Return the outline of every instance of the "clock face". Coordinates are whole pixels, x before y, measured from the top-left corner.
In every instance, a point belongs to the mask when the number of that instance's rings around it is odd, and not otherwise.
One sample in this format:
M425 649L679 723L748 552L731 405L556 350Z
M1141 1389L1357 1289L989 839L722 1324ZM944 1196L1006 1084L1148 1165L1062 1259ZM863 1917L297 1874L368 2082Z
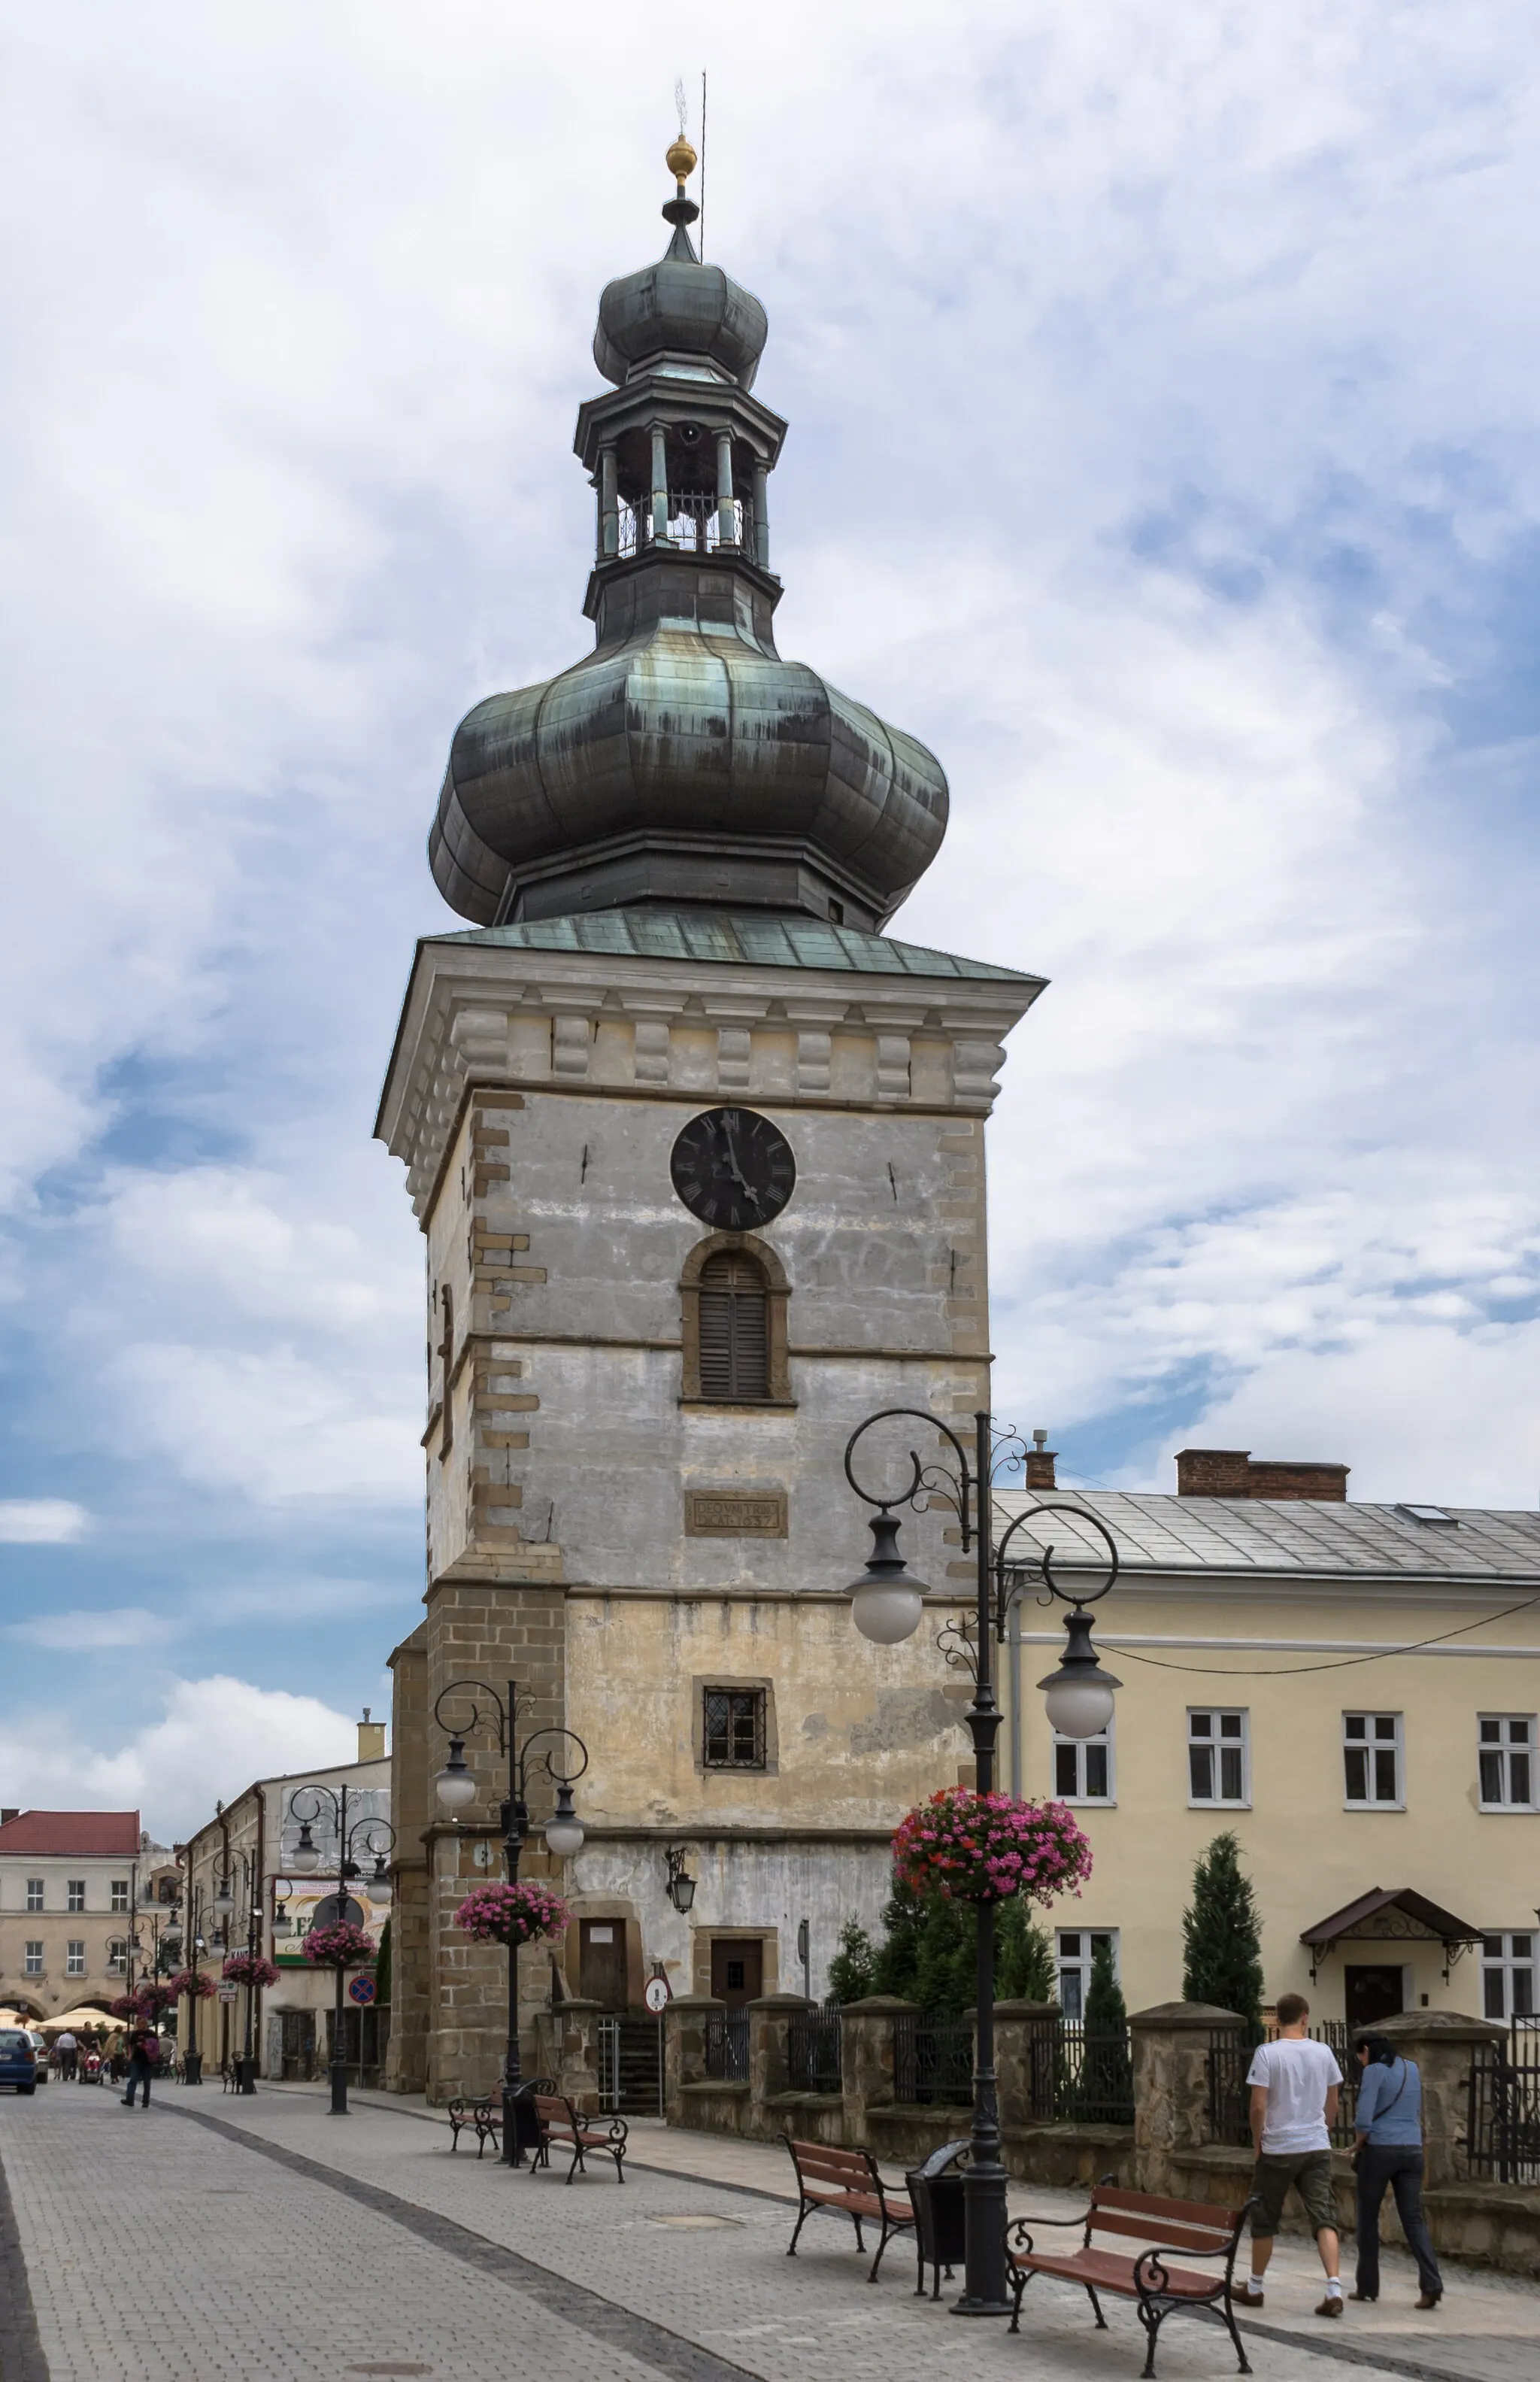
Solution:
M671 1176L677 1194L693 1215L718 1230L741 1231L761 1227L778 1214L788 1201L796 1182L795 1160L786 1137L768 1119L743 1108L717 1108L695 1117L678 1136L671 1157Z

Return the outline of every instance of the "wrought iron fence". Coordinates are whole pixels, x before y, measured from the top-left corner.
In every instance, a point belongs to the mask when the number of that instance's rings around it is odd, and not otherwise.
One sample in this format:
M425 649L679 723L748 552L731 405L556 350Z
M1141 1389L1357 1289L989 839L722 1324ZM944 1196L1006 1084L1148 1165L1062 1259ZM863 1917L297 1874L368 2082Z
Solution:
M788 2024L788 2083L791 2090L812 2093L838 2093L842 2087L840 2008L833 2005L793 2014Z
M720 505L715 496L704 492L670 492L668 496L667 543L676 550L704 552L716 550L723 543ZM621 559L630 559L654 542L653 497L649 494L618 502L618 551ZM739 497L733 500L738 521L738 537L732 550L754 553L753 508L749 500Z
M1132 2124L1134 2116L1131 2051L1128 2028L1088 2031L1081 2020L1064 2020L1057 2030L1054 2116L1085 2123Z
M706 2013L704 2049L707 2079L728 2082L746 2082L749 2076L749 2016L747 2010L728 2010Z
M1208 2108L1210 2137L1216 2143L1247 2145L1251 2143L1249 2071L1257 2045L1242 2028L1216 2030L1210 2034L1208 2052ZM1336 2120L1328 2130L1333 2145L1348 2149L1353 2141L1358 2064L1351 2050L1351 2031L1344 2022L1328 2021L1309 2030L1309 2039L1324 2043L1333 2051L1342 2076ZM1266 2028L1263 2040L1277 2040L1277 2029Z
M895 2019L895 2100L909 2104L943 2104L959 2107L972 2103L973 2085L973 2027L967 2019L929 2016L923 2013L903 2013Z
M1482 2044L1473 2053L1468 2086L1466 2144L1471 2177L1513 2186L1540 2184L1540 2020L1521 2017L1511 2021L1507 2042Z
M621 2098L620 2079L620 2021L617 2016L599 2019L596 2029L599 2106L603 2114L613 2114L618 2111Z

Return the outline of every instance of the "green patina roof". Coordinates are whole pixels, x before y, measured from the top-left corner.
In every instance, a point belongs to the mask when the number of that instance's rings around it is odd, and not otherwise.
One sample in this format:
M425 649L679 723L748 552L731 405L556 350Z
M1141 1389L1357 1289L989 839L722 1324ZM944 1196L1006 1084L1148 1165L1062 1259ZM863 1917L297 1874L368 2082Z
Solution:
M887 937L801 916L682 911L607 910L499 927L461 930L423 939L430 943L597 953L921 976L977 979L1040 986L1045 980L1032 974L902 943Z

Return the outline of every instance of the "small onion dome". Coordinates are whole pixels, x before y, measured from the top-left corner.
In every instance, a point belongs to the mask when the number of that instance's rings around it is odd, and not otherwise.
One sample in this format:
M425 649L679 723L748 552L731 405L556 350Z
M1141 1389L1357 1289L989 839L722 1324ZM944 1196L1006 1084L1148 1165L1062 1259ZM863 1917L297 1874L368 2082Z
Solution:
M666 162L677 179L678 194L661 211L676 228L669 248L661 261L607 285L602 295L593 352L600 374L618 387L647 359L664 354L703 357L746 389L752 387L768 333L767 317L759 301L717 267L699 261L686 228L699 210L684 194L684 178L696 165L695 152L682 137L666 152Z

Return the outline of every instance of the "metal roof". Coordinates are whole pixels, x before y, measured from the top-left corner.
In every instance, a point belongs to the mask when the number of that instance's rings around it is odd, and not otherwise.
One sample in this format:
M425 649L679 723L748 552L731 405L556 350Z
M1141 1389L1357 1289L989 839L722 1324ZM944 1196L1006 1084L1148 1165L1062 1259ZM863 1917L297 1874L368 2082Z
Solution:
M1105 1546L1092 1530L1076 1529L1070 1508L1077 1504L1097 1516L1112 1533L1128 1572L1278 1574L1314 1578L1359 1576L1500 1580L1540 1584L1540 1513L1446 1507L1447 1522L1423 1524L1398 1505L1313 1500L1236 1500L1059 1489L1053 1508L1023 1525L1014 1543L1055 1544L1068 1565L1106 1560ZM997 1491L996 1506L1011 1518L1033 1502L1027 1492Z
M1385 1890L1376 1886L1328 1917L1302 1931L1299 1940L1310 1946L1318 1958L1336 1943L1346 1938L1371 1941L1436 1940L1448 1946L1473 1945L1480 1941L1481 1932L1413 1889Z
M138 1811L51 1811L29 1810L0 1826L0 1853L33 1856L92 1856L126 1859L136 1857L140 1849L140 1815Z
M1041 984L1045 980L1024 972L914 946L841 925L788 915L610 909L423 938L429 943L596 953L863 973Z

